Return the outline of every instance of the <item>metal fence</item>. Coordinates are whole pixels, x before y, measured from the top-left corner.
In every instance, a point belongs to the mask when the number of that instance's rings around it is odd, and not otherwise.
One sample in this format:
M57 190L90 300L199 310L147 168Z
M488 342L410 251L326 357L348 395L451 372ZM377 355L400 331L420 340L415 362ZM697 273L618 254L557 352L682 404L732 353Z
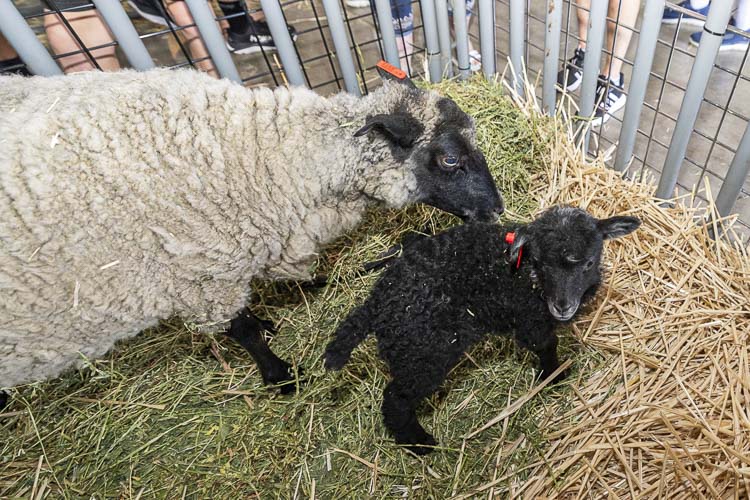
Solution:
M413 54L410 59L399 59L398 45L407 41L395 34L392 13L397 0L371 0L369 7L354 8L342 0L259 0L276 47L247 55L231 54L225 45L226 23L239 16L252 16L261 9L246 9L227 16L206 0L184 0L192 21L179 23L169 15L173 0L140 0L152 4L167 21L163 27L139 17L128 2L97 0L62 9L55 0L0 0L0 30L31 72L42 75L61 74L60 61L80 53L97 69L97 51L117 49L117 66L144 70L155 66L212 68L216 73L249 86L290 84L307 86L325 94L342 90L365 94L380 81L373 67L380 58L433 81L448 77L466 78L469 74L469 44L479 47L485 77L504 74L512 86L521 82L512 78L525 69L528 80L537 83L537 98L547 113L555 111L558 95L557 74L579 43L575 0L477 0L469 11L466 0L416 0L408 4L414 12ZM698 47L688 45L691 20L704 18L694 12L663 0L644 0L638 22L630 30L634 35L626 55L618 58L605 47L606 25L621 28L620 9L608 13L607 2L591 2L582 83L574 98L580 117L591 117L599 97L596 91L602 53L622 61L628 99L624 110L582 138L591 155L603 154L610 166L636 179L655 179L655 196L666 199L676 191L694 193L698 203L707 201L703 185L708 181L720 215L738 212L740 231L750 243L750 69L748 48L728 54L719 53L723 33L733 33L747 40L750 34L729 25L734 0L712 0ZM87 45L68 16L94 7L112 34L105 42ZM59 19L76 41L76 51L49 50L49 18ZM208 53L199 58L191 47L190 35L196 28ZM681 14L674 25L664 26L661 21L665 6ZM286 23L296 27L296 41L286 27ZM18 70L20 65L6 65L3 71ZM394 26L402 32L400 12ZM468 29L465 16L472 16ZM514 71L505 71L510 61Z

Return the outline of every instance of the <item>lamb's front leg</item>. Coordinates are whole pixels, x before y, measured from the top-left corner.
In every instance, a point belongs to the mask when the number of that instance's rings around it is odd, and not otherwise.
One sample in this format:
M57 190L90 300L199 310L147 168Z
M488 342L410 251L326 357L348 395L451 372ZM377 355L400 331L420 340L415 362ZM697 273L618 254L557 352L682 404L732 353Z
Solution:
M532 330L521 327L516 332L516 340L519 345L532 351L538 356L540 362L541 374L541 378L545 379L555 371L560 365L557 354L558 338L552 328L544 328ZM557 383L563 380L568 375L566 370L557 376L552 382Z
M5 391L0 391L0 411L2 411L6 406L8 402L8 395Z
M227 335L235 340L249 352L259 367L264 383L270 385L279 385L282 394L287 394L295 391L296 383L291 364L279 358L272 352L263 335L264 330L275 332L272 323L258 318L248 310L242 310L231 323Z

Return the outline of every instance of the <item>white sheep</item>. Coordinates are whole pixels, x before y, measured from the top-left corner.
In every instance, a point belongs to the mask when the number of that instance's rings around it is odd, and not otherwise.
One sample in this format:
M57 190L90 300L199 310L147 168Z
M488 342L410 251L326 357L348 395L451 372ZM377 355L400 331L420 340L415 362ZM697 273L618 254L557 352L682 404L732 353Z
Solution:
M148 72L88 73L49 78L0 77L0 388L51 378L83 360L103 355L117 342L174 315L210 328L224 328L255 357L266 384L290 380L289 365L271 353L261 333L266 324L250 314L238 314L249 302L251 278L308 279L318 248L357 225L369 204L397 207L422 201L465 218L490 220L502 212L502 201L475 141L473 122L451 101L429 92L390 82L363 99L342 93L326 99L305 88L250 89L192 71L153 70Z

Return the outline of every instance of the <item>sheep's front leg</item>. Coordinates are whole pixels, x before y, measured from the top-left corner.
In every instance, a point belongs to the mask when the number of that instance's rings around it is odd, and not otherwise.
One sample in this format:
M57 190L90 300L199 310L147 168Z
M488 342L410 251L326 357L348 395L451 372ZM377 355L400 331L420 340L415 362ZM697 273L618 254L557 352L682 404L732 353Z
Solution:
M8 402L8 395L5 391L0 391L0 411L2 411L6 406Z
M235 340L247 350L256 362L260 370L264 383L270 385L279 385L282 394L287 394L295 391L295 378L290 364L277 357L271 350L264 337L263 332L265 330L274 333L273 323L258 318L245 309L231 323L227 335Z
M557 353L558 339L554 331L544 329L541 333L538 331L533 332L520 329L516 334L516 339L519 344L535 353L539 357L541 372L541 378L545 379L555 371L560 365ZM567 372L561 372L552 382L557 383L563 380L567 376Z
M437 444L433 436L426 432L417 419L416 409L421 400L435 390L438 386L431 386L421 387L417 384L405 382L396 378L385 387L382 409L385 425L392 434L397 443L407 445L408 449L419 455L424 455L433 451L431 447Z

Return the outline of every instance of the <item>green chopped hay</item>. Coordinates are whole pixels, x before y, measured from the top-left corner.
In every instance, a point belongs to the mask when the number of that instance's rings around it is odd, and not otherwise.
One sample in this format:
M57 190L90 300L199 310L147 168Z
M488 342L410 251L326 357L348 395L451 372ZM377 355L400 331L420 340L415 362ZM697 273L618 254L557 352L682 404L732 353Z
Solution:
M307 292L292 284L259 284L254 311L275 322L279 331L270 345L283 358L301 363L308 381L297 396L281 396L262 385L258 371L248 354L226 338L193 334L177 319L119 345L107 356L61 378L13 391L11 404L0 416L0 497L235 498L337 498L390 497L445 498L452 495L555 496L555 488L574 488L600 499L611 489L655 493L616 467L642 461L643 455L611 455L621 437L611 425L605 441L596 431L602 423L588 405L615 406L636 386L622 386L618 370L621 365L643 379L661 350L659 338L645 348L616 329L623 304L637 303L638 291L620 268L613 294L588 309L586 317L572 326L574 336L561 332L561 359L574 359L571 382L541 391L508 417L469 439L465 438L538 386L535 359L506 339L494 338L479 345L457 366L442 389L429 400L420 414L425 427L435 435L441 447L428 457L417 457L395 446L382 425L379 407L387 376L371 338L357 349L343 372L327 374L322 366L322 353L339 320L364 299L377 276L359 273L358 267L395 243L403 232L431 225L435 231L457 223L454 218L422 206L403 211L373 212L359 230L339 240L320 256L319 271L330 275L328 287ZM615 175L581 163L561 128L532 110L518 108L497 85L477 79L465 85L447 81L436 87L476 118L480 144L504 196L511 218L527 218L543 204L564 199L605 212L647 203L646 188L621 187ZM684 486L705 476L664 465L667 480ZM673 227L655 205L645 212L668 233ZM665 255L683 236L653 236ZM648 436L634 431L621 438L629 447L648 442ZM654 311L669 307L675 299L667 292ZM645 477L657 477L662 463L652 461L650 472ZM585 441L584 458L576 454L577 439ZM648 453L666 457L654 440ZM576 435L578 421L588 429L582 437ZM630 260L650 272L641 256ZM632 422L627 411L618 411L617 417ZM738 450L746 449L748 441L737 438ZM717 479L724 469L716 469L709 478ZM626 303L620 289L633 293ZM684 247L697 246L689 238Z

